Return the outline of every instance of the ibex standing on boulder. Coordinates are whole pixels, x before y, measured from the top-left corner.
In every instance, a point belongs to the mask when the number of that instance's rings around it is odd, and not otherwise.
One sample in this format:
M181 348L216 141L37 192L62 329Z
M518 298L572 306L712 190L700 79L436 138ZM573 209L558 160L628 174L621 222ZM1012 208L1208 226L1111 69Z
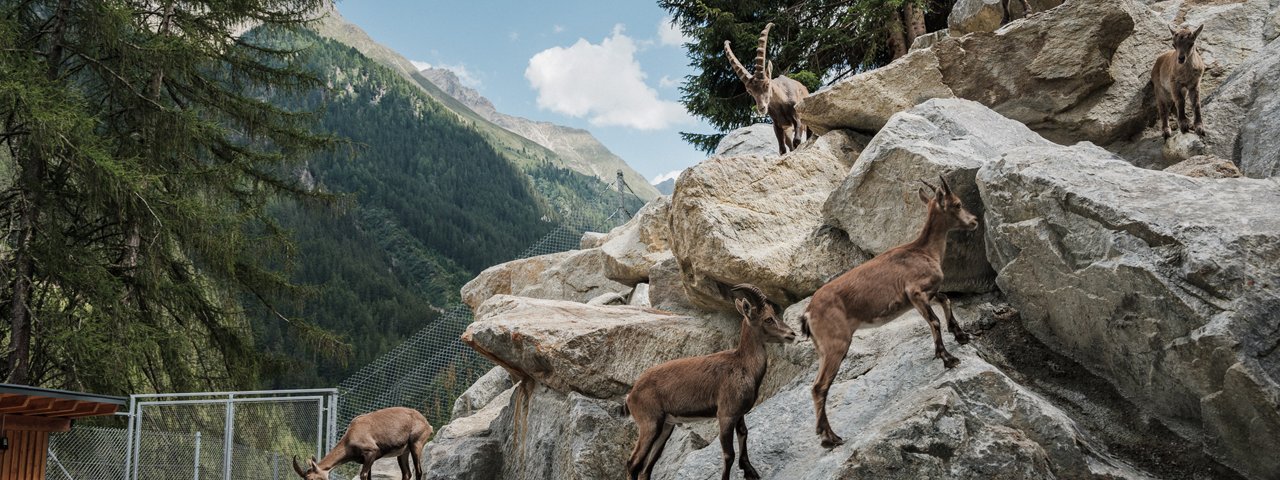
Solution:
M802 332L812 337L819 356L819 369L812 394L817 419L816 430L824 447L833 447L844 442L830 427L826 411L826 403L828 391L847 352L854 332L861 326L879 326L889 322L913 307L925 318L931 329L935 345L935 356L943 360L945 367L952 368L960 362L943 347L939 320L930 306L930 301L938 301L944 308L948 329L958 343L965 344L969 340L956 321L948 298L938 291L943 279L942 261L945 254L948 231L956 229L975 230L979 221L962 203L943 179L940 189L927 184L933 191L930 195L920 188L919 197L927 206L928 214L922 231L914 241L893 248L843 274L817 290L801 320Z
M809 95L807 88L799 82L783 75L770 80L772 65L766 59L766 49L768 34L773 24L769 22L761 33L754 67L754 73L750 72L741 64L732 51L730 41L726 40L724 46L734 71L756 103L758 110L762 113L767 113L772 120L775 134L779 143L780 155L799 147L806 130L795 109L796 104ZM792 134L789 138L786 132L788 128L792 129Z
M422 449L433 433L433 428L421 413L413 409L401 407L392 407L358 416L351 421L346 432L335 447L317 463L314 457L308 460L309 468L305 470L300 467L296 458L293 459L293 469L305 480L328 480L330 471L340 465L349 462L359 462L363 465L359 476L360 480L372 480L372 465L377 459L394 456L398 458L403 480L411 480L410 457L417 472L417 479L422 480L424 475L421 460Z
M719 434L724 460L722 479L729 479L734 456L733 435L737 432L741 454L739 465L747 479L760 479L759 475L750 463L747 453L747 429L744 417L754 406L768 363L765 342L792 342L797 336L780 318L783 310L753 285L741 284L732 288L736 308L742 315L740 344L735 349L704 356L671 360L648 369L639 376L626 400L625 408L635 420L639 436L628 465L630 479L648 478L676 424L691 419L716 417L719 422Z
M1203 135L1204 131L1201 114L1201 105L1199 92L1200 82L1205 69L1205 65L1194 44L1204 26L1202 25L1193 31L1188 26L1177 30L1170 26L1174 48L1163 53L1157 58L1153 68L1151 80L1154 91L1158 117L1162 125L1162 134L1166 139L1172 136L1168 121L1168 115L1176 110L1180 132L1187 133L1192 127L1198 135ZM1186 103L1189 94L1194 110L1194 125L1187 124Z

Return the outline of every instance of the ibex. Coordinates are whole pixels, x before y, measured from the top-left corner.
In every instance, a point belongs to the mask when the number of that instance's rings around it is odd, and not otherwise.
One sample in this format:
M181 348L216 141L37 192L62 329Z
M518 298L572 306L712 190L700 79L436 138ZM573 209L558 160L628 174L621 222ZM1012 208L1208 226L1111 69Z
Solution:
M759 479L759 475L748 459L746 415L754 406L768 363L765 342L777 343L794 341L797 335L779 318L783 310L753 285L741 284L732 288L736 309L742 314L740 343L737 348L709 355L672 360L647 369L637 379L625 402L624 413L628 411L638 426L639 438L628 463L629 479L648 478L676 424L699 418L717 418L724 463L722 478L728 480L734 458L733 435L737 432L741 454L739 465L747 479Z
M780 154L798 148L807 130L798 116L795 108L796 104L809 95L807 88L799 82L783 75L770 80L772 69L771 62L766 62L766 49L768 34L773 24L769 22L760 35L755 62L753 66L754 73L750 72L741 64L732 51L730 41L725 40L724 47L734 71L756 103L757 109L762 113L767 113L772 120L775 133L779 144ZM786 132L788 128L792 129L792 134L789 138Z
M1151 81L1154 90L1158 117L1161 122L1163 138L1172 136L1168 121L1168 115L1176 110L1180 132L1187 133L1192 127L1199 136L1204 134L1199 91L1200 81L1205 69L1205 65L1195 45L1195 41L1203 28L1202 25L1194 30L1187 27L1176 29L1170 26L1170 31L1173 35L1173 49L1167 51L1158 56L1153 67ZM1186 111L1186 98L1189 94L1193 106L1195 119L1193 127L1188 125Z
M854 332L861 326L875 327L888 323L913 307L927 320L932 332L936 357L942 359L946 368L952 368L960 362L943 347L938 317L930 307L930 301L939 301L945 312L948 329L960 345L968 342L968 337L955 320L949 299L938 290L943 280L942 262L945 252L948 232L955 229L974 230L978 225L978 219L968 211L943 179L940 189L925 182L933 194L927 194L923 188L918 191L919 199L927 205L927 217L922 230L914 241L893 248L839 276L817 290L801 319L802 332L813 339L821 364L811 393L817 418L816 433L822 437L822 446L831 448L844 442L830 427L826 411L827 394L850 345Z
M392 407L357 416L350 423L346 432L335 446L317 463L314 457L309 459L309 468L305 470L300 467L296 458L293 459L293 469L305 480L328 480L330 471L340 465L349 462L361 462L362 468L358 477L362 480L371 480L373 463L378 459L395 456L398 460L403 480L411 480L410 457L417 472L417 480L422 480L424 475L420 456L423 448L433 433L433 428L422 414L412 408Z
M1002 0L1002 25L1006 24L1012 21L1012 14L1010 10L1010 4L1011 0ZM1034 10L1027 0L1020 0L1023 8L1024 18L1032 16L1035 13Z

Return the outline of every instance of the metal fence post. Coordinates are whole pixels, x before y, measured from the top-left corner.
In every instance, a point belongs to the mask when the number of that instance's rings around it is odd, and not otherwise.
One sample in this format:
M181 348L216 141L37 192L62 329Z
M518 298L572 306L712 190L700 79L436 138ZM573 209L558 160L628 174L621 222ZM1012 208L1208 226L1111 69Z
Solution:
M231 480L232 474L232 454L234 430L235 398L235 394L230 394L226 404L226 414L224 430L223 475L223 480Z
M201 432L197 431L195 434L194 463L194 471L193 480L199 480L200 468L201 435Z

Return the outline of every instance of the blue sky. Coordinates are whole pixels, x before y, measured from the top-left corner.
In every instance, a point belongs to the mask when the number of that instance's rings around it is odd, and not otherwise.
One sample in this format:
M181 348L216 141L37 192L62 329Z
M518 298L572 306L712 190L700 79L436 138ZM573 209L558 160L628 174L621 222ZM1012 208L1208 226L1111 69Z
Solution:
M712 132L712 127L690 116L679 103L679 85L691 72L679 32L667 25L668 14L652 1L561 1L547 2L475 0L458 2L395 0L348 0L337 2L341 14L367 31L376 40L416 62L451 69L495 104L504 113L586 129L650 180L696 163L706 156L679 139L679 131Z

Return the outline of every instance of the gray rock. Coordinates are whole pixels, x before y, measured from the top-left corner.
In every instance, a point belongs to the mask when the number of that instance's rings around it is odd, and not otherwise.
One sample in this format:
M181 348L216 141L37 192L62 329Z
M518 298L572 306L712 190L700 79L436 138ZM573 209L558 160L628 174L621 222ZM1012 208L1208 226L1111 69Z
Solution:
M471 415L491 403L493 399L503 392L511 388L513 383L508 373L500 367L495 367L475 381L472 385L457 398L452 411L451 418L457 419Z
M604 276L612 280L629 285L648 281L650 268L670 255L670 216L671 196L660 196L651 201L638 211L632 219L607 234L600 248L606 256Z
M1219 157L1235 159L1244 175L1255 178L1266 178L1280 175L1280 135L1276 135L1275 125L1280 125L1280 76L1275 73L1280 70L1280 40L1274 40L1247 65L1230 76L1222 86L1205 100L1203 109L1210 151Z
M495 396L481 409L467 416L453 418L450 423L442 427L424 448L422 462L426 480L487 480L495 478L501 473L504 458L502 450L503 438L498 432L502 426L498 419L508 407L515 389L510 387ZM377 461L374 468L375 478L401 479L398 463L393 457Z
M850 129L863 132L873 132L880 129L893 114L910 108L930 98L946 98L956 96L950 87L945 84L939 67L938 58L932 48L911 52L886 66L838 82L826 89L811 95L799 103L796 108L801 118L815 134L821 135L836 129Z
M975 32L982 32L987 33L996 31L1001 26L1004 15L1002 8L1002 0L956 0L948 17L948 27L957 36ZM1062 4L1062 0L1031 0L1031 6L1038 13ZM1009 2L1011 19L1018 19L1025 16L1021 2L1017 0L1013 0Z
M719 143L714 152L713 156L741 156L745 155L778 156L778 145L772 124L758 123L736 129L728 133Z
M575 250L526 258L500 264L486 269L461 288L462 300L474 310L494 295L513 295L536 298L586 302L605 293L625 294L632 290L630 286L611 280L605 276L606 266L611 259L600 247L584 250Z
M586 304L594 306L621 305L628 305L629 303L627 296L613 292L607 292L589 300Z
M655 308L668 311L687 313L697 312L685 291L682 275L677 261L673 255L660 262L650 269L649 303Z
M1212 155L1198 155L1164 169L1165 172L1175 173L1191 177L1212 178L1237 178L1241 176L1240 170L1231 162Z
M651 307L649 283L639 283L634 288L629 300L628 305L642 307Z
M761 288L774 301L787 305L807 296L831 276L840 273L859 260L844 241L822 228L819 210L822 203L843 178L865 143L864 138L845 131L836 131L824 135L808 146L781 157L768 158L756 156L712 157L691 168L681 175L671 208L671 246L679 265L687 295L694 305L710 309L729 309L729 304L723 299L722 288L739 283L751 283Z
M829 395L828 412L835 430L846 437L848 444L831 450L821 448L812 428L814 419L809 388L817 369L812 367L774 396L759 404L746 418L750 430L748 447L752 461L764 478L806 479L855 478L898 479L944 478L967 479L1078 478L1147 478L1143 473L1106 455L1067 415L975 355L972 347L950 347L963 363L949 371L933 355L932 341L924 320L913 312L883 327L858 331ZM670 467L656 469L656 479L718 479L721 471L720 443L711 437L709 446L690 452L675 451L662 461L680 462L673 474Z
M580 244L579 249L583 250L600 247L603 243L607 234L599 232L584 232L580 240Z
M563 301L546 300L498 295L484 303L476 313L476 319L463 334L462 340L477 351L502 366L520 380L532 380L562 392L578 392L597 398L614 398L626 393L634 379L648 367L669 359L712 353L726 348L737 340L737 323L717 318L707 319L682 316L647 308L624 306L595 306Z
M910 47L909 51L920 50L930 48L940 40L949 36L950 33L948 29L943 29L919 36L914 39Z
M1021 313L1026 328L1046 344L1101 375L1157 419L1188 439L1205 444L1206 452L1252 478L1272 478L1280 468L1280 457L1256 453L1280 450L1280 356L1274 336L1280 324L1280 238L1280 184L1273 180L1201 179L1135 168L1094 145L1083 144L1072 147L1030 147L1009 151L1002 160L983 167L977 177L985 205L988 257L998 273L997 284Z
M871 140L850 173L821 208L825 222L846 232L851 243L871 256L917 238L924 223L927 211L915 194L922 186L920 179L936 185L942 175L972 213L982 218L983 206L974 179L979 168L999 158L1005 151L1022 146L1051 144L1020 123L1003 117L979 103L958 99L934 99L892 117L888 124ZM945 276L942 290L954 292L981 292L993 290L995 274L987 262L982 232L951 232L943 265Z
M564 393L539 385L520 386L496 424L501 425L502 449L501 474L487 478L566 480L578 479L586 480L626 478L626 459L636 436L633 423L621 413L621 404L615 401L590 398L577 393Z

